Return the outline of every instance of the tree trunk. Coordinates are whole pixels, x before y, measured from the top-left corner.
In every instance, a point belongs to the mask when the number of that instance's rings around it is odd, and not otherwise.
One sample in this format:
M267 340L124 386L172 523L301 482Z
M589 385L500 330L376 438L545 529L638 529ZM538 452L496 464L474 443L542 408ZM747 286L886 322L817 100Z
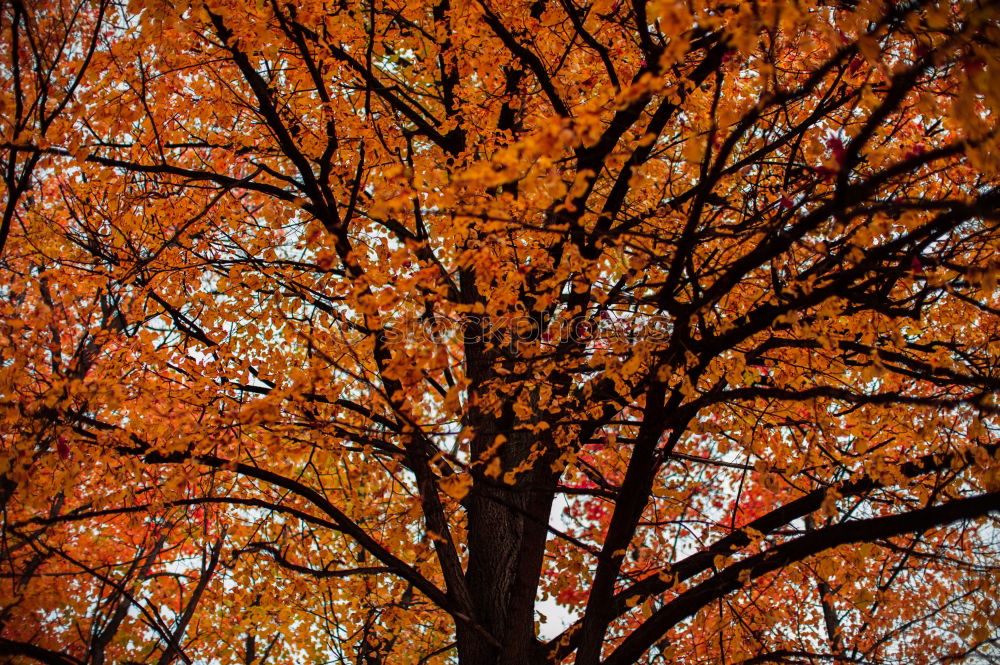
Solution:
M530 470L519 474L514 484L504 484L502 475L496 479L484 476L480 465L468 505L469 563L466 577L479 622L502 646L498 649L470 631L459 632L459 658L461 665L523 665L540 662L539 644L535 636L534 604L544 557L548 523L557 477L551 468L551 451L535 461ZM538 437L530 431L511 432L498 452L505 472L529 457ZM483 446L494 441L495 434L485 432Z

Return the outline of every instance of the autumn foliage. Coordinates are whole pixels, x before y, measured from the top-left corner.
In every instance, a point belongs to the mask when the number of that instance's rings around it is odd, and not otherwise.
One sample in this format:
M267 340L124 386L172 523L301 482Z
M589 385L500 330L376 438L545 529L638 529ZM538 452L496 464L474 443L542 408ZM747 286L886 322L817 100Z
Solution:
M184 0L0 0L0 652L5 662L59 665L349 663L353 665L952 664L1000 654L1000 456L997 393L1000 388L1000 4L989 0L758 0Z

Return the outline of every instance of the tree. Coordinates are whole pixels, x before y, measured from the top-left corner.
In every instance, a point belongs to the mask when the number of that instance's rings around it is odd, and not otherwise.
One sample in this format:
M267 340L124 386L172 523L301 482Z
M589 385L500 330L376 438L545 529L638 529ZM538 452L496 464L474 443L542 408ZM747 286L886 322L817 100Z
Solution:
M3 509L0 652L17 663L458 663L462 665L685 663L947 663L996 657L1000 614L996 512L1000 507L996 393L1000 386L999 6L985 1L802 0L765 2L281 0L5 0L0 21L5 200L0 238L0 499Z

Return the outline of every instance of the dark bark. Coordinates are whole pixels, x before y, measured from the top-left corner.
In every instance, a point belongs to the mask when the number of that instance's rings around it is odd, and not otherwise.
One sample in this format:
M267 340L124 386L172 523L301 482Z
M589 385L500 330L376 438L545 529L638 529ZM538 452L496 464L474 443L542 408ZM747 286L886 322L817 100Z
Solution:
M518 477L515 483L508 485L500 478L491 478L484 475L481 468L475 476L476 483L468 503L469 546L469 562L466 579L479 622L502 646L494 647L471 635L459 633L459 657L461 665L520 665L540 661L540 645L535 636L534 605L544 557L548 521L557 483L557 474L551 471L552 454L548 453L533 468ZM504 470L509 470L528 457L537 441L536 434L524 431L506 433L507 440L498 450ZM496 436L491 431L482 435L484 446L488 446Z

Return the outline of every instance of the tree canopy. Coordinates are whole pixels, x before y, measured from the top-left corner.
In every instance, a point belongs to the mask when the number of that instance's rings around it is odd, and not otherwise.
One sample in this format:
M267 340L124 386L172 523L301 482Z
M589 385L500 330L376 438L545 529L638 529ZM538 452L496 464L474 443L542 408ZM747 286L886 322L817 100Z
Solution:
M986 0L533 0L3 0L0 12L0 508L0 653L11 662L55 665L348 663L352 665L923 664L996 661L1000 639L1000 460L997 392L1000 388L1000 4Z

